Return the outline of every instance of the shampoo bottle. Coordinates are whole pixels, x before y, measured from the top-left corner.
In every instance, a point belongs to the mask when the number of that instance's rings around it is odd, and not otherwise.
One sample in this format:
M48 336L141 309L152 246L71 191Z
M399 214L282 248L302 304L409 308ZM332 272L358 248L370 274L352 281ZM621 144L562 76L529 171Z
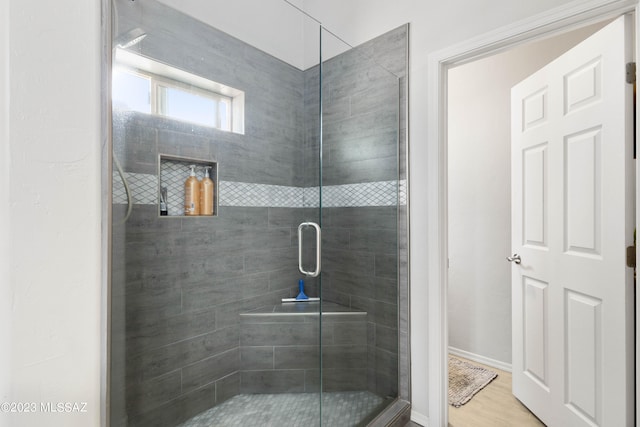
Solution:
M205 166L205 176L200 183L200 199L201 215L213 216L214 212L214 183L210 177L209 170L213 167L209 166Z
M200 215L200 184L197 178L195 172L196 165L190 165L191 171L189 178L185 182L184 191L185 199L184 201L185 215L190 216Z

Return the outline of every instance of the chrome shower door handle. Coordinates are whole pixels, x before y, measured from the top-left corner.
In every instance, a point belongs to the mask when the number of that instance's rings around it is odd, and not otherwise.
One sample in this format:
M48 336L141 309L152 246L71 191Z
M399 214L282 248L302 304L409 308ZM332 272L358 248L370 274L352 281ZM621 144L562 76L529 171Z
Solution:
M512 262L513 262L516 264L520 264L521 262L521 258L518 254L514 254L511 256L506 257L507 261Z
M306 276L311 277L316 277L320 274L321 270L321 230L319 225L313 222L303 222L298 227L298 263L299 271ZM316 234L316 267L314 271L310 272L303 269L302 262L302 246L303 248L302 230L307 227L314 227Z

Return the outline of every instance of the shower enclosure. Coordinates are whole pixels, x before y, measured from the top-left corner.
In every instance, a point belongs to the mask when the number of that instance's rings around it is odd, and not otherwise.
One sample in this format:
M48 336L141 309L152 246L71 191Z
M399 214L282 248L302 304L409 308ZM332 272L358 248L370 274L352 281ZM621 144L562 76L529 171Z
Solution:
M400 425L409 407L406 148L407 25L353 48L285 0L227 2L180 2L176 0L112 0L113 75L110 297L109 426L321 426ZM184 185L192 166L199 181L207 168L214 183L212 212L185 216ZM308 299L300 300L301 286Z

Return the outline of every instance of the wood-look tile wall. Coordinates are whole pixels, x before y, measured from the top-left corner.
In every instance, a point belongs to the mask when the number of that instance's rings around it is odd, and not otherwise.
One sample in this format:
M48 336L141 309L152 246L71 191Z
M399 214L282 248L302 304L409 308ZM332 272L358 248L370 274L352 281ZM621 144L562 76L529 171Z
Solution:
M297 294L297 225L306 220L320 221L317 208L221 207L217 218L159 218L156 205L135 205L127 223L113 225L112 260L111 425L172 426L241 392L243 385L241 371L247 357L260 358L242 351L239 314ZM149 35L135 48L143 54L244 91L246 104L244 136L139 113L114 113L114 152L127 172L157 174L159 153L217 161L221 180L293 186L318 186L317 147L317 120L312 119L317 103L317 69L298 70L225 34L153 1L144 1L144 15L127 13L127 7L142 7L119 1L120 28L141 26ZM395 207L367 208L330 208L323 211L324 245L323 298L368 311L365 366L357 380L382 396L398 393L398 299L408 307L406 291L398 291L398 275L406 285L406 274L398 270L397 245L406 252L406 235L399 240L394 236L400 220ZM379 72L372 63L360 66L363 52L335 60L336 78L325 88L331 91L335 109L328 105L323 183L329 185L397 178L399 165L397 147L402 128L395 134L392 128L403 116L401 93L394 102L392 86L400 90L403 82ZM406 48L406 27L402 27L361 48L390 67L398 65L401 79L406 73ZM316 280L306 280L307 294L318 295ZM400 337L408 331L407 320L400 315ZM326 374L341 378L340 372L328 366ZM115 205L114 218L122 217L123 206ZM349 100L349 118L339 112ZM393 111L377 108L378 104L394 105ZM379 91L371 86L385 82ZM408 377L408 362L402 374Z

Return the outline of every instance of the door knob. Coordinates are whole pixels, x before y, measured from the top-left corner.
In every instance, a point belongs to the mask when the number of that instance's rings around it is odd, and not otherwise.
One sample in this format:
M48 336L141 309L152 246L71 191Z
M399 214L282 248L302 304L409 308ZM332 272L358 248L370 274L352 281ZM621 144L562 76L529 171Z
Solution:
M506 257L506 259L510 262L515 262L516 264L520 264L521 262L521 258L518 254L514 254L511 256Z

